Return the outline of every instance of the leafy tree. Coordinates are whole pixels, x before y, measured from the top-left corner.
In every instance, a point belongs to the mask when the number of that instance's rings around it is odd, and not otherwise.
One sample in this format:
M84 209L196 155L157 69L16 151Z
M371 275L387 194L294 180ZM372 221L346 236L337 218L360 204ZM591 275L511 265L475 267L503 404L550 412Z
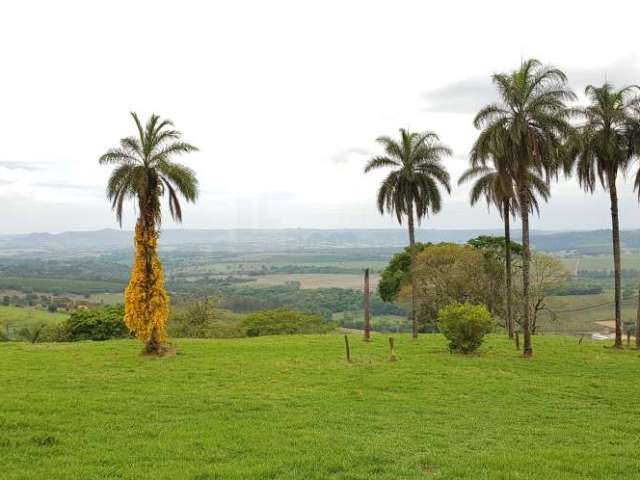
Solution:
M575 167L580 185L588 192L592 193L599 181L604 190L609 192L611 213L614 266L615 341L615 348L622 348L621 290L622 286L621 275L620 240L618 209L618 198L616 182L619 173L625 171L634 153L633 135L637 128L639 99L632 93L640 87L630 86L617 90L611 84L605 83L600 87L586 86L585 93L590 103L585 108L575 109L583 121L571 141L572 153L575 159ZM636 188L640 185L636 178Z
M522 266L524 306L529 304L530 247L529 243L530 183L532 172L548 181L567 161L564 143L572 130L569 120L571 113L564 102L575 99L575 95L566 87L566 75L558 69L544 66L537 60L529 59L521 63L520 68L512 72L493 74L492 79L498 91L500 100L481 109L474 119L474 126L481 130L473 148L480 158L488 158L494 154L498 157L508 159L510 164L509 168L515 184L522 227L523 259ZM524 357L533 355L530 326L530 313L526 307L523 313Z
M181 195L188 202L194 202L198 194L198 183L193 170L172 160L174 156L197 151L196 147L180 140L182 134L173 128L173 123L154 114L149 119L144 127L135 113L131 113L136 126L136 135L121 139L119 147L107 151L99 160L100 164L115 165L107 186L107 194L119 222L122 223L124 201L131 198L137 201L139 215L135 230L135 258L129 284L125 292L125 322L137 338L145 342L145 352L149 354L161 354L163 350L161 345L166 339L165 325L169 311L169 299L164 287L163 271L157 252L158 231L162 221L161 198L167 194L171 217L179 223L182 219Z
M442 201L439 185L450 193L449 175L446 169L441 163L442 158L450 156L452 152L450 148L440 143L438 136L434 132L416 133L401 129L399 141L386 136L380 137L376 140L384 147L385 154L371 159L365 167L365 173L379 168L391 168L392 170L383 181L378 192L377 205L381 214L387 212L395 215L399 223L406 217L409 233L412 286L411 317L413 339L417 338L418 328L416 316L416 291L415 271L417 252L415 238L415 220L420 224L422 219L430 214L438 213L441 209Z
M410 247L406 247L403 251L394 255L387 266L382 273L378 285L378 292L383 301L388 302L392 302L396 300L402 284L410 280L410 268L411 262L410 251ZM426 246L430 246L432 243L426 243L416 242L416 253L420 253Z
M504 318L504 269L500 261L495 256L488 256L482 251L470 246L451 243L426 246L418 256L416 270L417 292L417 315L423 330L434 324L439 310L450 304L468 302L486 305L490 312ZM411 297L411 286L405 283L398 296L399 302L407 302Z

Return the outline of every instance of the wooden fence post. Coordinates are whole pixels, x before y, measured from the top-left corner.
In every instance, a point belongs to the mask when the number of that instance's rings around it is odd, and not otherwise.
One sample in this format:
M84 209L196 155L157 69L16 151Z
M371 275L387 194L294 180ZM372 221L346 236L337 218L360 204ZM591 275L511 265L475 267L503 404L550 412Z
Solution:
M395 353L394 343L394 339L393 337L389 337L390 354L389 361L394 362L397 360Z
M348 335L346 333L344 336L345 341L346 355L346 359L347 363L352 363L350 346L349 343Z
M371 338L370 329L370 291L369 274L369 270L367 267L364 274L364 341L369 342Z

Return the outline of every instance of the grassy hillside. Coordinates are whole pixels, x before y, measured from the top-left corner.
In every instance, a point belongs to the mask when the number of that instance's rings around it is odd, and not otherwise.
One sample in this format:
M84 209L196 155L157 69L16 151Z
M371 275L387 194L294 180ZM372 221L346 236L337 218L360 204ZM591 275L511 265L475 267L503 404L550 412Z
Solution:
M525 362L503 337L491 337L477 356L451 356L441 336L422 336L417 343L404 336L398 338L398 362L388 363L386 337L377 336L370 345L353 336L354 365L344 363L342 336L325 335L213 341L177 340L178 356L159 360L140 357L138 344L132 341L66 344L0 344L0 457L0 477L6 480L66 478L99 479L397 479L633 479L640 470L637 397L640 392L637 375L640 359L636 351L615 352L599 343L578 344L573 338L536 337L536 358Z
M25 327L30 327L35 325L44 323L49 324L58 323L65 320L69 317L69 313L51 313L42 309L30 307L0 306L0 328L3 330L7 329L14 330Z

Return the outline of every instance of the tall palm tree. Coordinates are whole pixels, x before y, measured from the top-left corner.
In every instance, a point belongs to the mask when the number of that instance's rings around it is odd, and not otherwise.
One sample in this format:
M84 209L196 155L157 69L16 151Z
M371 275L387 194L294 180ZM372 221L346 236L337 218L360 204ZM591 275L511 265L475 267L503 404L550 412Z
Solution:
M486 200L488 209L492 204L497 208L498 212L504 223L505 253L506 313L506 324L509 338L513 338L514 332L512 312L512 271L510 217L515 217L519 209L516 188L509 167L510 163L494 153L489 159L478 157L474 149L471 156L471 165L461 176L458 183L460 185L475 178L470 194L470 202L473 207L480 199ZM531 171L528 179L530 213L539 212L538 195L546 201L549 196L549 188L545 180Z
M543 66L538 60L530 59L522 62L519 68L513 72L493 74L492 79L498 91L499 101L483 107L474 119L474 126L481 130L475 146L480 156L487 157L496 149L501 152L509 152L508 157L512 162L511 168L516 187L522 227L523 259L522 269L523 277L523 330L524 338L523 353L526 358L533 354L531 336L529 302L530 249L529 240L529 216L530 208L529 187L530 175L532 171L547 181L558 172L559 168L566 162L564 146L564 141L571 131L569 120L570 112L565 102L575 99L575 95L566 87L566 74L555 68Z
M365 167L365 173L380 168L389 168L393 169L383 180L378 192L377 201L378 208L381 214L387 212L395 215L399 223L406 217L409 233L412 292L411 318L413 339L417 338L416 297L417 297L416 268L415 221L420 224L423 217L440 212L442 201L439 185L450 193L449 175L446 169L441 163L442 158L451 156L452 152L450 148L440 143L438 136L432 132L418 133L400 129L400 139L396 140L386 136L379 137L376 141L384 147L385 155L373 157Z
M584 120L579 126L571 144L577 175L581 186L588 192L593 193L598 182L609 193L612 225L612 237L614 264L615 343L615 348L622 348L621 291L621 270L618 201L616 182L619 173L624 173L634 154L633 138L635 129L634 124L638 122L637 108L639 99L632 93L640 87L630 86L617 90L611 84L605 83L601 87L587 86L584 92L590 102L588 106L574 110ZM636 188L640 185L636 177Z
M182 219L181 196L188 202L194 202L198 194L198 183L193 170L172 160L177 155L194 152L197 148L180 140L182 134L174 129L171 121L161 119L155 114L150 117L144 127L135 113L130 113L136 125L136 134L120 139L120 146L109 150L99 158L99 164L115 165L107 184L107 196L115 211L118 222L122 225L124 203L128 198L137 201L138 215L135 232L135 258L130 281L125 293L125 322L137 338L145 342L145 352L149 354L162 354L162 342L166 339L165 324L168 316L169 300L165 290L162 269L156 250L159 230L162 218L161 199L166 193L171 217L179 223Z

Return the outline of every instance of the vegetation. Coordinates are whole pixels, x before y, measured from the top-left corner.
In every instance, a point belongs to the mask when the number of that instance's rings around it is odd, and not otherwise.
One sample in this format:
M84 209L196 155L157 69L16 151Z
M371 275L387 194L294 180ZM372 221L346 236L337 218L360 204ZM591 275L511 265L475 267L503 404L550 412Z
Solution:
M124 201L131 198L136 200L139 212L135 230L135 257L130 281L125 293L125 323L138 339L145 342L145 352L149 354L162 354L162 344L166 339L165 325L169 314L169 299L164 286L163 270L157 254L158 229L162 218L160 199L166 194L168 198L171 216L175 221L182 222L182 211L179 196L185 198L187 202L194 202L198 194L198 184L194 172L185 166L173 161L173 156L197 151L196 147L180 140L181 135L169 120L162 120L156 115L152 115L144 128L136 114L131 113L137 129L137 135L121 139L119 148L110 149L100 159L100 164L117 165L108 181L107 194L120 224L122 220Z
M401 252L394 255L382 273L380 281L378 285L378 291L381 299L387 302L392 302L396 300L403 284L410 281L410 270L411 264L410 247L407 247ZM422 252L429 244L418 242L415 244L416 253Z
M60 334L60 339L66 341L73 341L88 340L101 341L118 338L125 338L129 336L128 330L124 322L124 309L122 305L117 305L88 310L80 310L72 313L69 318L61 325Z
M389 362L387 338L374 333L372 343L353 342L353 364L345 365L343 337L331 335L266 337L231 340L176 340L180 350L187 353L160 361L136 355L138 348L132 340L43 345L0 344L3 367L0 371L1 397L0 477L4 480L67 478L116 478L127 480L146 478L151 470L156 479L226 479L269 478L413 480L429 478L468 480L507 478L546 480L563 471L572 479L601 478L634 479L640 469L640 440L635 433L637 412L630 406L637 394L637 353L603 348L601 344L547 335L536 340L538 355L535 362L520 362L514 346L501 336L488 336L476 356L449 355L446 339L439 335L412 342L409 335L395 335L397 362ZM153 407L150 411L150 392L154 392Z
M470 353L475 352L480 346L485 335L491 332L494 326L494 321L490 313L484 305L476 305L468 303L462 304L451 304L439 311L437 322L439 331L449 340L449 348L451 352Z
M516 188L522 228L523 253L522 258L522 292L524 306L529 304L530 259L529 226L529 216L532 206L531 196L537 189L541 194L544 190L531 188L537 185L533 179L542 177L548 182L567 161L565 142L572 130L569 120L570 112L565 103L576 98L566 86L566 75L558 69L544 66L534 58L522 62L521 67L513 72L494 74L492 80L498 90L500 101L486 106L479 111L474 120L475 127L482 130L471 152L480 160L492 157L506 160L509 164L506 168ZM524 336L523 353L526 358L533 354L529 309L525 308L523 314L523 328Z
M419 225L422 219L430 213L439 213L442 203L439 185L450 193L449 176L447 170L441 163L442 158L452 155L452 150L439 142L439 138L434 132L416 133L400 128L400 142L385 136L376 139L384 147L385 155L377 156L370 160L365 168L365 172L387 167L393 169L383 181L378 192L377 205L381 215L386 212L395 215L400 225L406 215L409 237L411 281L412 286L411 315L413 337L417 339L418 327L416 315L416 302L417 286L415 277L417 252L415 238L415 220Z
M294 311L282 309L260 311L247 316L243 321L243 327L245 328L247 335L251 337L269 335L284 335L301 334L324 333L328 332L334 329L334 325L325 323L320 316Z
M423 331L434 330L439 310L451 304L469 302L487 305L490 311L504 319L504 271L501 264L494 258L485 256L482 251L466 245L452 244L429 245L419 254L416 262L417 300L417 314ZM407 302L410 297L410 284L405 284L399 295L399 302Z
M637 132L640 127L638 123L637 109L640 105L638 98L633 95L633 91L640 88L635 86L615 90L610 84L606 83L599 87L587 86L585 93L590 101L589 105L575 111L584 119L570 145L572 154L575 158L576 170L579 183L587 191L592 193L598 180L605 191L609 191L612 226L612 237L614 272L615 348L622 348L621 295L622 291L618 207L618 198L616 182L619 173L624 172L637 149ZM637 343L640 348L640 332Z
M203 300L197 300L178 308L173 309L169 320L168 329L172 336L180 338L230 338L246 336L246 332L242 325L242 319L232 313L219 308L217 298L207 298Z

